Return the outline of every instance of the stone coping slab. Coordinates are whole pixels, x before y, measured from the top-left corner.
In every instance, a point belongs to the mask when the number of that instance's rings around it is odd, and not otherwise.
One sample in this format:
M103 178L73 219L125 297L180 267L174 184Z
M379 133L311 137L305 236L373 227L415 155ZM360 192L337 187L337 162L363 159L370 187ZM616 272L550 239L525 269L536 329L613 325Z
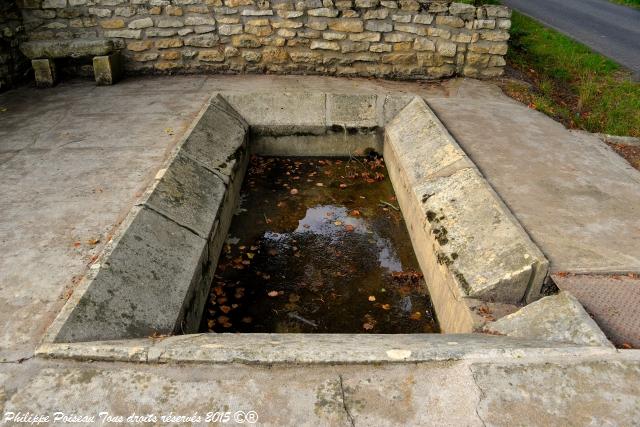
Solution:
M19 46L24 55L31 59L36 59L47 58L52 59L70 57L102 56L111 54L116 48L113 40L107 39L72 39L68 40L62 39L54 40L41 40L25 42Z
M427 264L421 264L423 271L442 271L447 277L443 277L456 299L467 297L512 304L538 299L548 268L548 261L439 120L423 100L415 97L385 128L385 156L403 212L414 223L410 233L415 245L427 245L426 256L418 258ZM429 284L436 286L434 276ZM422 235L426 236L423 242L419 239Z
M568 292L563 291L558 294L545 297L524 307L517 312L501 318L487 325L486 330L493 333L517 337L535 338L548 341L565 342L572 342L579 345L600 346L613 346L575 297Z
M357 145L364 146L374 141L383 149L392 182L412 236L413 245L430 288L436 310L444 332L472 332L479 329L478 314L471 311L485 303L505 314L517 310L516 303L536 299L546 272L546 260L422 98L407 94L257 93L224 92L211 97L139 205L133 211L81 287L73 295L48 332L38 354L60 357L78 357L134 360L147 337L196 332L216 264L234 212L251 147L248 142L249 136L267 146L273 140L299 146L303 155L311 145L319 150L315 155L349 155L348 135L358 135ZM279 341L300 360L320 360L323 356L308 356L326 345L346 348L358 355L357 345L370 341L367 335L335 336L269 335L268 339L256 333L232 336L188 335L159 341L184 345L183 354L171 347L177 361L204 358L210 361L238 360L250 345L275 344L269 355L253 354L246 360L274 361ZM413 336L398 335L375 338L393 350L394 344L408 343L412 354L420 354L419 348L440 342L431 335L418 334ZM486 345L506 346L511 338L474 335L470 342L489 340ZM197 349L201 339L213 348L220 342L230 350L215 356ZM368 360L365 356L337 356L334 349L329 357L347 361ZM290 154L290 149L274 143L272 155ZM398 355L378 353L370 361L389 361ZM526 338L513 346L527 347Z
M522 358L526 356L553 357L611 355L617 353L613 347L589 347L573 344L490 335L476 334L441 335L437 334L252 334L212 334L208 333L166 337L74 343L45 343L39 347L36 354L41 357L81 360L103 360L148 363L236 363L285 364L308 363L314 364L415 362L472 359Z
M224 206L227 199L227 186L234 180L231 175L240 171L244 174L244 167L232 167L242 157L246 160L247 125L219 95L211 99L168 161L166 168L161 169L143 201L130 212L120 235L107 245L100 264L95 264L81 287L75 292L49 330L45 339L56 342L68 342L141 337L157 334L171 334L197 330L199 315L190 314L191 310L200 311L203 304L202 287L206 288L211 279L226 230L217 230L220 223L228 225L232 210ZM207 127L219 129L218 137L223 137L224 143L215 145L215 150L206 150L202 144L214 144L219 140L207 137ZM192 324L185 324L185 319L190 319Z

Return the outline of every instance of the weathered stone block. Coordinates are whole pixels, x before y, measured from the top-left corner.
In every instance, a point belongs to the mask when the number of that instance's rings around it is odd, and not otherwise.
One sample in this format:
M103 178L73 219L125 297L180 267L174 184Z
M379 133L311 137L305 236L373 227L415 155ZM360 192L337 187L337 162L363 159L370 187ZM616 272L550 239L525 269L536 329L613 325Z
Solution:
M568 292L564 291L556 295L545 297L526 306L514 313L501 318L485 326L485 331L514 337L518 337L591 346L613 347L601 330L575 297Z
M121 55L118 51L110 55L93 57L93 68L95 80L98 85L111 85L120 80L123 74L123 60Z
M109 30L104 32L104 36L112 38L120 38L141 39L141 30L122 29L120 30Z
M373 20L365 22L365 26L366 30L370 31L379 32L389 32L393 30L393 25L390 23L383 21Z
M321 17L334 17L338 16L339 12L337 9L325 8L319 8L315 9L311 9L307 11L308 16Z
M106 39L73 39L69 40L56 40L36 41L24 43L19 46L21 50L29 59L50 58L80 57L106 55L111 53L115 48L113 41Z
M256 36L247 34L242 34L233 36L232 37L232 46L240 48L256 48L261 46L262 44Z
M327 94L327 126L338 126L348 128L371 128L377 126L377 108L376 110L377 95L373 94L355 94L351 95L333 94Z
M220 62L224 61L225 57L223 50L214 49L212 50L201 50L198 55L198 60L208 62Z
M182 151L188 156L196 160L210 170L219 172L224 177L230 177L235 171L238 166L238 159L246 152L247 136L249 126L242 116L224 99L218 94L211 102L210 106L206 111L183 145ZM226 182L229 178L223 178Z
M44 9L57 8L63 8L67 7L67 0L43 0L42 4L42 8Z
M395 23L393 28L397 31L405 32L423 36L427 36L427 27L421 26L422 25L411 24L399 23Z
M377 42L381 40L381 34L377 32L364 32L360 33L353 33L349 34L349 40L356 41L373 42Z
M243 25L241 24L221 24L218 29L218 33L221 35L232 35L241 34L243 30Z
M396 179L403 195L401 206L414 234L423 233L429 244L416 250L426 258L420 262L423 270L431 271L432 279L448 287L456 299L466 296L505 303L517 303L524 299L529 286L539 286L546 275L548 262L435 115L421 99L415 99L385 127L385 157L393 158L402 168L402 176ZM434 73L450 71L454 66L447 64L441 67L431 67Z
M362 20L356 19L340 19L340 20L329 22L329 28L335 31L338 31L355 33L364 32L364 25Z
M457 46L455 43L444 40L438 40L436 47L439 54L445 57L451 57L455 56Z
M181 18L173 17L162 17L157 19L156 26L160 28L179 28L185 26L184 22Z
M151 27L153 26L153 20L150 18L144 18L140 19L137 19L132 21L127 25L131 29L139 29Z
M144 207L139 212L81 298L56 336L55 342L69 342L147 337L156 334L171 334L180 330L179 322L184 314L184 305L202 274L202 267L207 255L207 241L192 232L150 209Z
M31 61L33 70L34 70L36 86L42 88L51 87L56 84L56 70L54 61L51 59L35 59Z
M190 36L184 39L184 43L186 46L201 47L212 47L219 43L219 37L214 34L203 34L201 35Z
M225 185L218 175L202 166L195 161L184 155L179 153L171 163L149 198L145 204L155 211L169 218L203 238L207 240L214 225L225 191Z
M314 50L318 49L325 50L330 50L337 51L341 50L339 43L334 41L317 40L313 40L310 45L310 49Z

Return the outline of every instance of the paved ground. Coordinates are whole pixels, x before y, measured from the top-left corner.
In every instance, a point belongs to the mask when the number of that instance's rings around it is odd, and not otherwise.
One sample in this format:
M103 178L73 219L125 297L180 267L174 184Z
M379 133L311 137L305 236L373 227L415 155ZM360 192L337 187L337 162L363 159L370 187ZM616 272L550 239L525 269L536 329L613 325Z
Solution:
M588 46L630 69L640 78L640 11L604 0L502 0L506 5L536 19L544 24L557 30Z
M504 0L504 4L516 10L534 18L546 25L559 31L584 44L632 70L636 76L640 78L640 11L603 0Z
M210 93L216 90L260 90L407 91L423 94L549 258L555 270L640 270L638 210L640 201L640 175L601 142L569 132L546 117L505 97L494 85L468 80L426 85L402 83L299 77L193 77L128 79L113 87L95 87L91 82L65 83L52 90L21 89L0 95L0 141L0 325L0 409L25 411L74 410L81 413L103 407L117 413L200 410L221 408L258 410L266 424L350 425L352 416L358 425L527 424L539 419L539 424L625 424L640 419L640 354L635 350L598 356L529 355L521 357L427 363L412 365L318 367L178 366L152 367L101 363L59 362L30 359L39 340L95 254L156 173L160 164Z

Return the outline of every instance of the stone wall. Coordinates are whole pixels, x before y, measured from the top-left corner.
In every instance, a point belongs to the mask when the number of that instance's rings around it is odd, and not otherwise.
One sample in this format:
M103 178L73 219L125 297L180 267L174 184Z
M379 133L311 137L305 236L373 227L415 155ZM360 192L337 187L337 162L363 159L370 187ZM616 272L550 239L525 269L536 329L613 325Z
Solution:
M126 59L126 67L129 72L175 72L258 73L352 75L397 78L437 78L455 75L490 77L502 74L509 35L511 11L506 7L489 5L477 7L468 4L426 0L113 0L20 0L24 18L30 39L105 37L119 39Z
M19 43L26 38L20 12L15 3L8 0L0 1L0 91L10 88L22 79L28 67L28 63L26 59L20 52L18 48Z

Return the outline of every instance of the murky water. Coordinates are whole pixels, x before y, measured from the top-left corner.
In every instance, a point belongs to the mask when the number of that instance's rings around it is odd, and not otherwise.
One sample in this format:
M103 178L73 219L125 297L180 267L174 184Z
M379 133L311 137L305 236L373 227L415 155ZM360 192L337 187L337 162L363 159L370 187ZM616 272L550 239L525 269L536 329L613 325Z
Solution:
M233 220L227 242L221 254L202 324L202 331L223 332L423 333L438 331L430 301L382 159L378 158L327 159L313 158L275 158L253 157L243 186L241 206Z

